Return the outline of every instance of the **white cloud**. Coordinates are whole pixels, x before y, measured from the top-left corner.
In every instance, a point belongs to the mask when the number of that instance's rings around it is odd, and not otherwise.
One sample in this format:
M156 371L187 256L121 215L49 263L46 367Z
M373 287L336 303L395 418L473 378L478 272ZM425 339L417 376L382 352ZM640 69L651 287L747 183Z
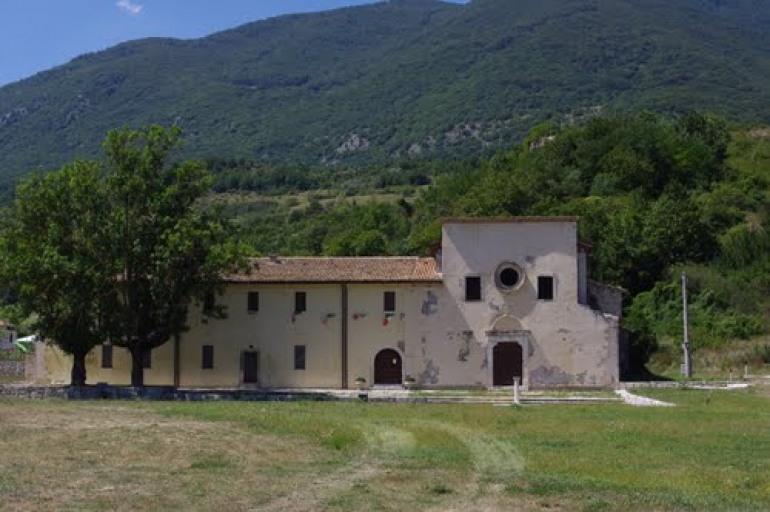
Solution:
M133 16L139 14L143 8L141 4L134 3L130 0L119 0L116 2L116 6Z

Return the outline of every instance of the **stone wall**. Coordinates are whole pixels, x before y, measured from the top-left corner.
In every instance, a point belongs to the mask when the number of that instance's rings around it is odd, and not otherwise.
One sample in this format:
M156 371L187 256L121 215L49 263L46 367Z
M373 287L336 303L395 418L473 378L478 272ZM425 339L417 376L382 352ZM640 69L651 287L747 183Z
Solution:
M0 361L0 375L7 376L16 376L23 377L25 374L25 361Z
M169 386L148 386L144 387L114 386L102 384L80 387L68 386L11 385L0 386L0 396L29 399L57 398L81 400L116 399L121 400L166 400L189 401L293 401L297 400L320 401L333 401L345 399L353 400L358 399L357 395L341 396L320 392L288 392L264 390L202 390L180 389Z
M621 288L592 280L588 280L588 298L589 304L592 308L607 314L620 318L622 315L624 292Z

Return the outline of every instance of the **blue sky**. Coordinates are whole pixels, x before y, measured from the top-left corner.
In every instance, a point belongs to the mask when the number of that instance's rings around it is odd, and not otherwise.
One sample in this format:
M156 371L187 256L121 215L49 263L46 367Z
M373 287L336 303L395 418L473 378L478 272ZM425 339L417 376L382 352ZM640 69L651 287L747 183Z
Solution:
M83 53L101 50L124 41L154 36L185 38L196 38L252 21L287 13L320 11L346 6L376 3L372 0L0 0L0 86L22 79L49 68L63 64Z

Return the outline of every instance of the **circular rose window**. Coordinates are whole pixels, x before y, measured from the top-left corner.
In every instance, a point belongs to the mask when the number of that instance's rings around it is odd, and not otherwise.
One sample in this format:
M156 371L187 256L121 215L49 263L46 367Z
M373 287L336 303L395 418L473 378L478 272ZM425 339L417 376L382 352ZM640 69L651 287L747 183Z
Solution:
M495 273L495 283L498 288L504 291L514 290L520 286L524 278L524 274L520 267L514 263L509 262L505 262L499 265Z

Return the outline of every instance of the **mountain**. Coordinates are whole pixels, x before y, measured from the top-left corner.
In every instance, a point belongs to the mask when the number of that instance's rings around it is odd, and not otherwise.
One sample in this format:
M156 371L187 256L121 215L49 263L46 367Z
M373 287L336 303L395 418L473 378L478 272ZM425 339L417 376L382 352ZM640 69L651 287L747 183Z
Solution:
M646 108L654 111L709 110L743 122L770 122L770 54L770 3L760 0L475 0L463 6L432 0L393 0L383 3L311 14L285 16L252 23L196 40L148 39L128 42L0 88L0 183L7 185L14 178L36 168L54 168L74 158L95 156L108 128L156 123L181 125L188 141L186 154L196 157L242 157L285 163L381 162L411 155L445 157L483 152L509 144L546 118L569 119L592 112Z

